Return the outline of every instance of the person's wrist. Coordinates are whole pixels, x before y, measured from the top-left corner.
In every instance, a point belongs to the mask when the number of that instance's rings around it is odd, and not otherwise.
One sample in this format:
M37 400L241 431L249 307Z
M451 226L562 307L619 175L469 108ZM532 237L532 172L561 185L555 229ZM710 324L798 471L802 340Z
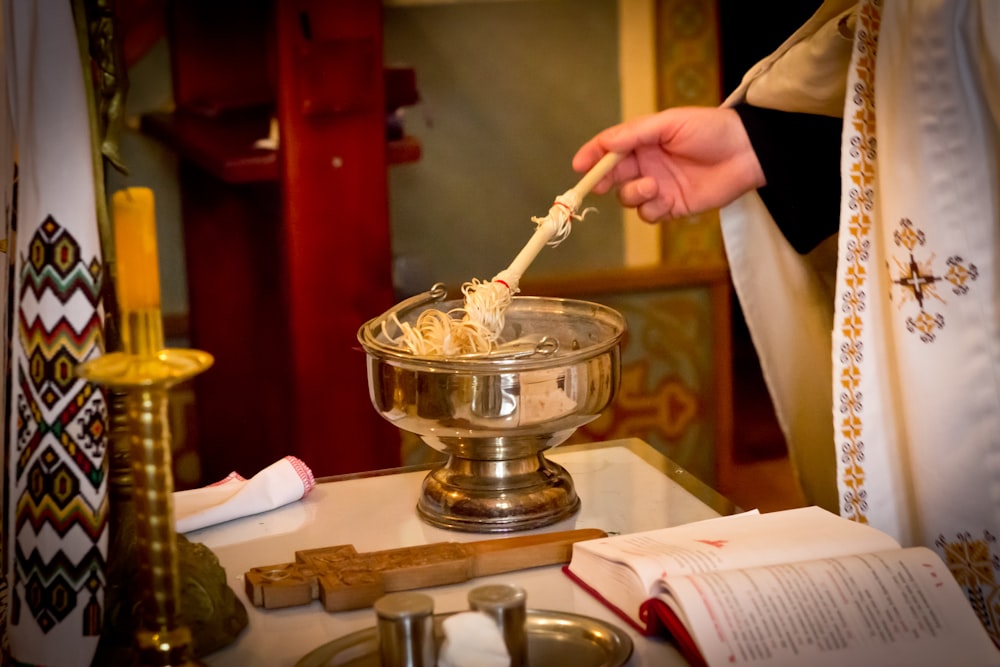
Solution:
M741 117L735 110L731 110L730 119L734 145L737 147L736 154L736 161L741 182L744 186L746 191L757 189L765 186L767 182L765 173L751 141L749 135Z
M751 147L746 157L748 163L746 168L750 185L750 189L757 189L767 185L766 177L756 154Z

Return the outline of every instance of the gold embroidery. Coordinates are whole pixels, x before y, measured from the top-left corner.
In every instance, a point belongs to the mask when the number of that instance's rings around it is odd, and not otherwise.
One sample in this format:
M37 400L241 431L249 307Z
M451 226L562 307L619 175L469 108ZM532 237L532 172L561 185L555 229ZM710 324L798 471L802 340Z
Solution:
M841 229L842 240L840 314L838 322L843 340L840 347L837 379L840 384L840 462L839 481L845 490L841 502L841 515L868 524L868 499L865 470L864 419L861 384L864 356L864 330L872 245L871 230L876 179L874 170L876 155L874 93L875 64L880 18L881 0L868 0L859 6L851 87L847 93L844 129L849 151L844 197L848 212ZM938 291L949 288L956 295L965 294L978 275L976 267L955 256L948 258L943 276L932 272L934 256L918 262L914 249L924 244L923 234L904 219L895 236L896 245L910 251L907 261L896 261L898 279L891 278L890 288L900 290L906 303L918 305L919 313L907 322L922 338L940 328L944 323L926 310L925 303L941 298ZM997 538L984 530L983 538L974 540L970 533L959 534L954 542L938 537L935 544L993 640L1000 647L1000 558L993 554Z
M845 132L851 132L849 154L851 159L848 190L845 194L850 213L844 258L845 292L842 297L840 326L844 341L839 352L841 364L839 379L840 387L840 454L843 465L842 482L846 489L842 502L841 515L867 524L867 495L865 484L862 403L859 388L863 355L862 337L866 296L875 174L874 164L876 155L874 93L875 61L880 16L881 0L872 0L859 6L856 33L854 62L856 81L848 96L854 112L845 117Z
M915 301L919 311L917 315L906 319L906 326L908 331L917 333L922 341L929 343L936 339L936 330L944 328L945 318L941 313L928 313L928 301L935 300L943 304L947 303L938 290L938 286L943 281L951 284L953 294L962 295L968 292L968 283L977 279L979 269L973 264L966 264L960 256L950 256L946 262L947 270L944 275L936 275L933 269L935 253L919 261L914 251L926 243L926 237L923 231L915 228L910 220L903 218L899 224L899 228L894 234L895 244L907 250L908 257L902 261L897 257L893 257L899 278L890 278L891 283L901 287L902 298L899 305L900 310Z
M991 545L996 546L996 537L985 530L981 539L973 539L970 533L959 534L956 540L950 542L940 535L935 543L952 574L962 588L981 621L995 642L1000 646L1000 582L997 578L997 573L1000 568L1000 559L992 553Z

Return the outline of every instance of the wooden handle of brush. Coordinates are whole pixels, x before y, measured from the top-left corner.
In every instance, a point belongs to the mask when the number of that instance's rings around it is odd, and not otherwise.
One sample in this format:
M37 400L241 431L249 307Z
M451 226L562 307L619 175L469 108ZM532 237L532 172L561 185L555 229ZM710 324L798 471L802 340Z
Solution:
M516 292L517 286L521 277L540 252L556 233L558 227L550 219L546 219L543 223L538 225L533 235L506 269L495 276L493 281L502 280L511 290Z
M622 159L623 154L614 152L609 152L602 157L580 180L572 189L581 201L605 175L609 173Z
M561 204L554 204L548 215L537 227L533 235L507 268L493 279L502 279L514 292L521 277L543 248L555 235L560 225L555 221L554 216L567 214L561 209ZM623 157L621 153L608 152L581 178L579 182L564 194L573 200L571 213L575 213L583 199L603 177L613 169Z

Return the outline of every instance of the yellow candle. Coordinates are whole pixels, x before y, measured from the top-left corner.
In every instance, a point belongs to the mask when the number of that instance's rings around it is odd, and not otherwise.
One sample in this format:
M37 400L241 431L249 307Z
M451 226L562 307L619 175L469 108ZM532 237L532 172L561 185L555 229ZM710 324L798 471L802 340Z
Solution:
M134 187L115 192L113 196L113 218L117 266L117 291L120 309L124 312L160 308L160 287L153 191L148 188Z

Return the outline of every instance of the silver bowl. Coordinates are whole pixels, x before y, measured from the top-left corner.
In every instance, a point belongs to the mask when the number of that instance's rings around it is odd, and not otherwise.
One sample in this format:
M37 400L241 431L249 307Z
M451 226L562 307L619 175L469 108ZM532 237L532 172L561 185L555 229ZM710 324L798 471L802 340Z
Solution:
M585 301L538 297L515 297L507 312L502 347L491 355L445 358L419 357L392 347L381 332L381 317L362 326L357 335L367 354L368 383L371 402L382 417L404 430L417 434L429 446L448 455L446 462L426 475L417 505L419 516L434 526L473 532L508 532L545 526L574 514L581 506L570 475L563 467L546 459L543 452L564 442L577 428L597 418L612 401L620 385L620 348L627 324L621 314L609 307ZM413 322L425 307L446 311L461 306L461 301L435 303L429 292L399 313L400 320Z

